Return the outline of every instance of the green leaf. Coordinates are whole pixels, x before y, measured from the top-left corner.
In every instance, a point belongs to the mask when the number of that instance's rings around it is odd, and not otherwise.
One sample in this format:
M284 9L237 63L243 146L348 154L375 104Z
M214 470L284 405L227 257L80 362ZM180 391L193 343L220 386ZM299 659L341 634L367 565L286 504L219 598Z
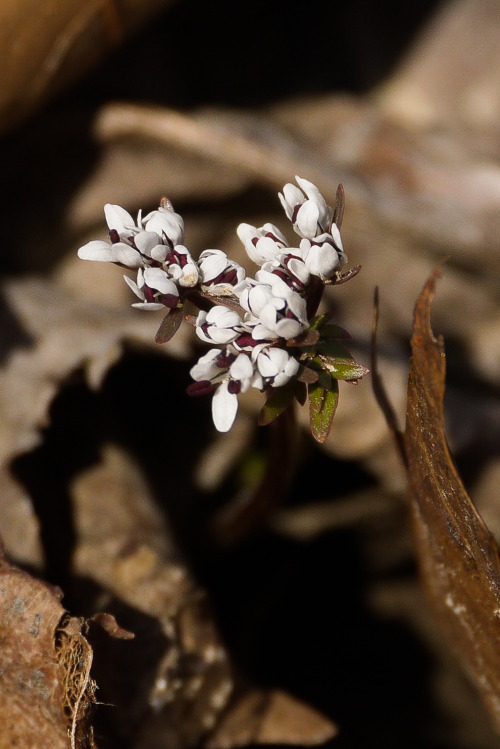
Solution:
M155 342L161 344L170 341L180 327L183 317L183 309L178 307L171 310L165 315L155 336Z
M320 330L330 315L327 314L317 315L317 316L313 317L309 323L309 330Z
M294 393L295 397L301 406L303 406L307 399L307 389L305 383L298 381L296 378L293 382Z
M313 436L318 442L323 443L329 435L338 402L338 383L331 378L331 389L326 389L317 383L308 386L311 432Z
M295 347L312 346L318 343L320 336L318 331L309 329L302 334L296 338L290 339L287 340L286 345L289 347Z
M321 341L317 348L319 353L326 356L336 358L353 360L352 356L342 343L338 340L332 338L332 339Z
M258 425L263 426L269 424L273 421L288 408L293 401L295 395L294 390L293 383L289 383L282 387L270 389L270 394L260 412L258 420Z
M318 358L321 360L322 368L330 373L331 376L337 380L344 380L351 381L360 379L370 371L367 368L353 360L352 357L337 358L324 356L320 355Z
M350 339L353 337L345 329L340 326L333 324L328 323L324 325L321 329L321 335L322 339Z
M318 381L318 376L319 378L318 372L305 366L301 366L299 370L297 376L297 380L303 383L310 384Z

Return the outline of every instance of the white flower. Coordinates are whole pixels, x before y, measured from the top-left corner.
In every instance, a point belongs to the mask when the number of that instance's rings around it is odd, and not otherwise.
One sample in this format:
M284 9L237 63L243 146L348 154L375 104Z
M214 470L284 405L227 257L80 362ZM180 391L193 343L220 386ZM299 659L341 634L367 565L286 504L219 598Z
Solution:
M124 279L134 293L142 301L131 305L139 309L146 309L152 311L166 308L172 308L176 307L179 301L179 292L176 285L161 268L139 268L137 278L137 283L127 276L124 276Z
M323 280L329 279L339 269L347 262L347 257L344 252L340 233L336 225L332 223L331 232L322 234L313 239L302 239L300 246L305 262L305 266L312 275L317 276Z
M313 238L320 233L329 232L332 213L324 198L316 186L307 180L296 176L296 181L301 189L290 183L286 184L283 189L283 193L278 195L287 216L292 223L294 229L299 236L306 238Z
M190 288L195 287L199 280L199 271L197 265L186 247L182 245L177 245L166 256L163 265L170 277L182 287Z
M284 348L266 346L256 353L256 362L258 370L267 385L274 387L280 387L284 385L295 376L300 366L298 361L288 353Z
M287 339L296 338L308 325L305 299L295 292L280 278L274 274L262 270L257 273L258 281L249 279L247 288L243 289L239 297L240 305L251 314L245 318L245 322L252 330L252 336L254 340L273 340L280 337Z
M202 284L210 288L211 293L223 296L228 296L234 294L234 287L245 279L246 273L244 268L236 262L228 258L225 252L215 249L207 249L201 253L198 262Z
M190 371L190 375L194 380L199 382L206 381L210 381L222 372L217 359L220 357L221 353L220 349L211 349L198 360L197 364L192 367Z
M238 226L237 231L238 236L244 245L248 255L252 261L259 265L273 259L283 248L287 246L287 240L277 227L270 223L266 223L262 227L258 228L248 224L243 223Z
M255 366L249 354L234 352L229 345L224 351L212 349L205 355L199 359L198 363L191 369L190 374L197 383L190 386L187 391L192 395L210 392L216 387L212 402L212 414L215 427L219 432L228 432L232 426L238 409L238 401L237 397L240 392L246 392L254 380Z
M134 269L141 267L144 263L140 253L131 246L121 242L110 244L104 241L92 240L78 250L78 257L81 259L102 262L110 262Z
M167 244L171 247L178 245L182 245L184 241L184 222L181 216L168 208L160 207L148 214L143 220L144 227L147 231L154 232L163 240L162 244Z
M226 344L234 340L242 331L242 320L236 311L231 310L224 306L217 305L211 308L208 313L202 310L199 313L196 320L196 332L199 338L209 343Z

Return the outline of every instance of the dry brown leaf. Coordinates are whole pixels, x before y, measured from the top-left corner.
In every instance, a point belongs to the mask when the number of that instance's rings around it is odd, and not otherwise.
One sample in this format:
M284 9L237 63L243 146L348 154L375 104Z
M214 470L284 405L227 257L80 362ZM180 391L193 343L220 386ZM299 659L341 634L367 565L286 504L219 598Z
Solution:
M206 749L230 749L256 744L286 744L294 746L309 746L322 744L334 737L337 732L336 727L321 714L288 694L278 690L268 692L250 691L245 694L231 706L214 733L205 743Z
M425 586L440 627L464 668L476 685L491 714L496 727L500 732L500 565L497 546L491 534L474 507L464 488L448 450L444 426L443 401L445 386L445 357L442 339L435 339L430 326L430 309L440 271L439 265L427 282L416 305L412 341L412 356L408 387L408 405L406 431L404 437L409 467L410 497L417 554Z
M0 130L5 130L49 98L82 75L142 22L167 4L170 0L127 0L121 3L114 0L44 0L43 4L35 0L3 0L0 6L0 56L3 61L0 71Z
M0 562L0 658L1 668L0 691L0 747L44 747L80 749L91 749L95 746L89 721L95 686L89 675L92 661L92 651L82 632L81 622L67 615L60 603L61 592L11 566L2 555Z

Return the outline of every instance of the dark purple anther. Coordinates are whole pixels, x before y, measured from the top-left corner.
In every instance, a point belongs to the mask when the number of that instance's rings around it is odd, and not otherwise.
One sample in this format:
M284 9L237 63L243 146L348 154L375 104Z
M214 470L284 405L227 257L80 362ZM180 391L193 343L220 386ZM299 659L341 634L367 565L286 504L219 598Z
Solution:
M228 392L232 394L239 394L239 393L241 389L241 383L238 381L230 381L228 384Z
M208 394L212 392L214 387L212 383L207 380L196 382L189 385L186 389L187 394L191 396L200 396Z
M223 369L227 369L233 363L236 358L235 354L224 351L216 357L216 363L219 368Z
M152 303L156 301L155 298L154 294L155 294L154 290L148 287L149 286L144 286L143 289L146 301L149 303Z
M234 286L236 284L237 280L237 273L235 269L232 269L223 276L223 280L226 284Z
M260 343L260 342L252 338L251 334L242 334L236 339L235 343L242 348L248 346L253 347Z
M158 301L168 308L172 309L176 308L179 301L179 297L175 295L171 294L164 294L159 297Z
M110 239L113 244L116 243L120 242L120 238L117 230L115 229L110 229L109 231L109 235Z

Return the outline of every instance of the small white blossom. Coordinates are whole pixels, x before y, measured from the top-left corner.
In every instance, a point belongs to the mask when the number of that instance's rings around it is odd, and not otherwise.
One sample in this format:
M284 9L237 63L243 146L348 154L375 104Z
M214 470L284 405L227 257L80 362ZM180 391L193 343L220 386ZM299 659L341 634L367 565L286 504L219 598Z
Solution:
M314 239L302 239L300 245L306 267L311 274L325 280L330 279L336 271L343 267L347 261L347 257L344 252L340 233L337 226L334 223L331 228L331 233L325 233L318 236Z
M286 184L283 189L283 193L278 195L287 216L292 223L294 229L299 236L306 238L313 238L321 233L328 232L330 227L332 212L321 193L315 185L307 180L296 176L296 180L300 188L290 183Z
M141 302L132 304L133 307L153 311L166 308L164 307L172 308L176 307L179 301L179 293L176 285L161 268L139 268L137 278L137 283L127 276L123 278Z
M186 247L182 245L177 245L166 256L163 265L170 277L182 287L190 288L195 287L199 280L199 271L197 265Z
M273 259L283 248L287 246L287 240L277 227L270 223L266 223L262 227L258 228L248 224L243 223L238 226L237 231L238 236L244 245L247 253L251 260L259 265Z
M171 247L178 245L182 245L184 241L184 222L181 216L168 208L162 207L148 214L143 220L144 229L151 232L155 232L162 240L162 244L167 244Z
M198 383L187 390L192 394L201 394L215 390L212 402L212 416L216 429L221 432L229 431L234 422L238 407L238 393L246 392L253 382L255 374L255 366L250 357L247 353L236 353L230 346L223 351L213 349L203 356L191 370L190 374Z
M239 299L241 306L250 313L250 317L245 318L245 322L252 328L252 337L256 340L273 340L277 338L291 339L299 335L307 327L306 300L294 291L281 279L275 275L262 270L257 273L258 281L249 281L249 286L241 292Z
M224 306L213 306L208 312L201 310L198 315L196 321L196 333L199 338L209 343L226 344L234 340L242 331L242 320L236 311L231 310Z
M209 249L202 252L199 258L198 263L201 279L201 283L205 286L210 288L210 292L216 295L227 296L234 294L234 287L244 281L246 274L245 269L235 261L229 259L224 251L214 249Z
M284 385L297 374L300 365L298 361L288 353L284 348L266 346L256 352L255 358L258 370L266 385L270 385L273 387L280 387Z

